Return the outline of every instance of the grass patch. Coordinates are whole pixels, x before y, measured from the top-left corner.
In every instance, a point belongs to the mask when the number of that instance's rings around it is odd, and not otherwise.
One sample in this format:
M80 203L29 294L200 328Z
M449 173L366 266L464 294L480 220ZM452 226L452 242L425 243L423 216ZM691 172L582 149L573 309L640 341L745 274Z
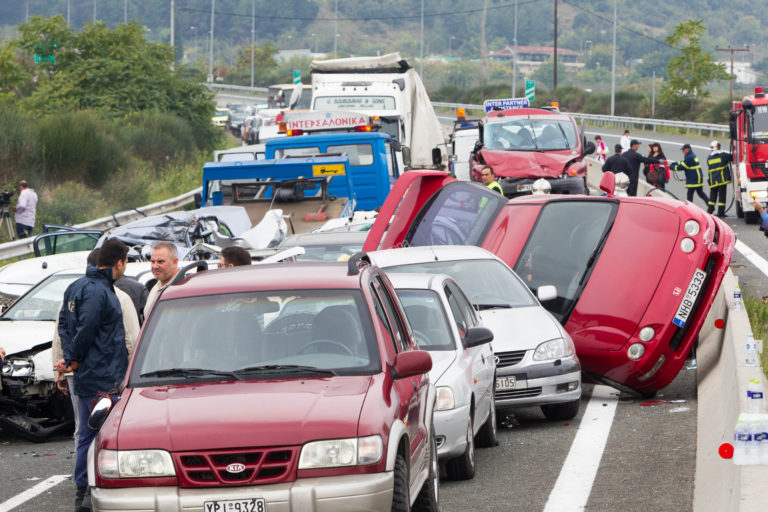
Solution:
M745 293L744 292L743 297L744 304L747 311L753 334L755 339L763 340L763 352L761 356L761 366L764 374L768 374L768 340L766 336L768 333L768 303L760 299L757 299Z

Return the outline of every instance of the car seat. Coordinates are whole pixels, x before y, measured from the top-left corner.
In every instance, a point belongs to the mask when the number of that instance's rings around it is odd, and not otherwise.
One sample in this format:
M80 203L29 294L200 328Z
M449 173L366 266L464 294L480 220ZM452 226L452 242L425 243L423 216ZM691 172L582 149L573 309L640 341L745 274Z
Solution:
M318 313L314 319L312 329L312 341L324 340L335 341L347 347L352 354L358 355L367 354L365 339L360 324L359 318L353 306L343 306L338 305L326 307ZM325 352L329 350L339 352L344 349L336 350L318 345L316 352Z

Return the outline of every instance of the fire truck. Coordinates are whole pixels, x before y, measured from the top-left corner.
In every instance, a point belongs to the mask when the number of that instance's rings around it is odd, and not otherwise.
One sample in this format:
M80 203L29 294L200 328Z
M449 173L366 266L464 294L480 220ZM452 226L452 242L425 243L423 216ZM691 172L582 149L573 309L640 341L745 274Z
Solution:
M753 201L757 200L764 205L768 204L768 99L762 87L756 87L753 95L746 96L740 101L733 102L729 122L733 162L737 169L734 175L734 199L737 216L744 219L749 224L758 222L760 217L753 207Z

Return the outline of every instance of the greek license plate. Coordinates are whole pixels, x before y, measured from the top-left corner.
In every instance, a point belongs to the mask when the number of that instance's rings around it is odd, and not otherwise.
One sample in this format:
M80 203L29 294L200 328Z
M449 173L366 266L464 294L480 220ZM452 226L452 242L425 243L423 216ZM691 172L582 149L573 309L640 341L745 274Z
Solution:
M520 192L527 192L532 190L532 184L520 184L518 185L517 186L517 191Z
M682 328L686 323L692 311L692 309L704 283L706 277L706 273L700 269L696 269L674 318L673 323L677 326Z
M496 391L503 390L522 389L527 387L527 380L518 379L514 376L505 376L503 377L497 377L495 381L495 387Z
M262 498L256 498L252 499L229 500L209 501L204 502L204 512L266 512L266 501Z

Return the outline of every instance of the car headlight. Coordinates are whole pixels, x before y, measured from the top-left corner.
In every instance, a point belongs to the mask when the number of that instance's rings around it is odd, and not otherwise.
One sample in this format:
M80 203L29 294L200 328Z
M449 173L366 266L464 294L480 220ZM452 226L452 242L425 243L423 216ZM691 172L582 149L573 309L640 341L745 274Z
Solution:
M694 250L695 246L695 245L694 241L690 238L685 238L681 240L680 246L681 250L685 253L690 253Z
M542 343L536 348L533 356L533 360L538 361L557 359L573 355L574 351L573 345L566 338L558 338Z
M99 474L104 478L142 478L171 477L176 476L175 470L170 453L163 450L129 450L117 451L104 449L99 452L98 465Z
M641 341L648 342L652 340L655 335L655 330L651 327L645 327L640 330L639 334L639 338Z
M316 441L305 444L301 451L298 469L312 469L374 464L381 460L383 453L383 443L379 435L367 437Z
M700 231L700 226L698 222L692 219L686 222L684 226L685 232L690 236L696 236Z
M7 377L18 378L29 377L34 374L34 363L31 358L29 359L14 359L6 358L3 364L2 371L3 376Z
M436 411L449 410L455 408L454 396L451 388L446 386L441 386L436 388L436 400L435 409Z

